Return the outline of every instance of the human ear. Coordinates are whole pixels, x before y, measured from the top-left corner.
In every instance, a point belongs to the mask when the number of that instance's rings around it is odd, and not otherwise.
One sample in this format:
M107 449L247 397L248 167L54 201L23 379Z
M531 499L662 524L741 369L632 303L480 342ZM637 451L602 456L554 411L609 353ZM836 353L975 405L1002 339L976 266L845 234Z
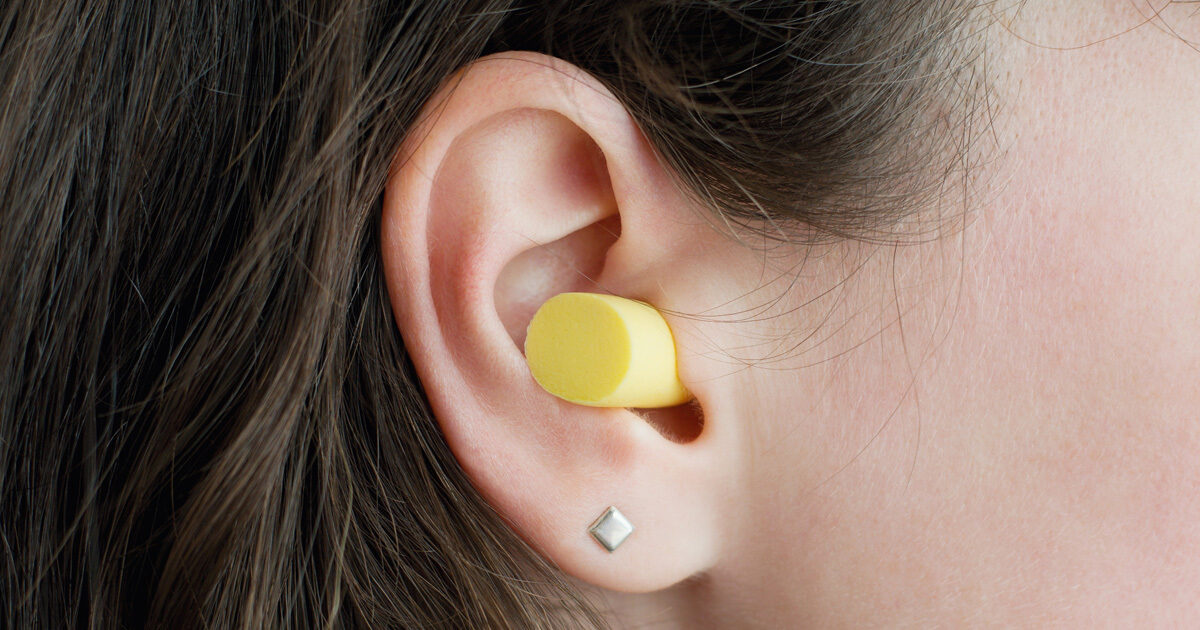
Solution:
M713 230L681 193L626 110L598 81L563 61L530 53L505 53L484 58L461 71L432 99L398 155L386 187L381 228L382 259L395 318L446 440L473 484L524 539L549 560L573 576L608 589L638 593L662 589L711 568L719 555L721 501L730 475L728 432L704 414L709 390L701 382L690 382L687 347L680 348L679 375L698 401L681 407L657 412L580 406L555 398L537 385L522 356L525 329L538 305L559 292L588 291L638 299L667 310L688 303L675 271L705 255L696 238ZM613 505L636 527L634 533L611 554L588 534L589 525ZM683 320L667 315L674 330Z

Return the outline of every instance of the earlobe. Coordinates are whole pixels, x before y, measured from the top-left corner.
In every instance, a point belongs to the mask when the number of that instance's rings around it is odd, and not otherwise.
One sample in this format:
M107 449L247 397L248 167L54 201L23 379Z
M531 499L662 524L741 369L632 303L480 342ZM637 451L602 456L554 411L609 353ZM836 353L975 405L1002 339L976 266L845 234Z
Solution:
M472 482L527 541L566 572L597 585L624 592L662 589L712 567L718 553L720 502L730 469L710 417L699 437L683 443L659 430L638 410L576 405L550 395L535 383L523 355L524 331L538 306L556 294L573 291L613 294L653 302L687 289L673 282L663 261L689 254L691 231L708 228L686 205L625 110L596 81L564 62L528 53L508 53L475 62L434 99L398 158L386 190L381 230L382 255L395 317L447 441ZM699 421L704 389L694 391L701 404L684 406L674 415ZM630 522L635 530L610 551L597 534L619 536Z

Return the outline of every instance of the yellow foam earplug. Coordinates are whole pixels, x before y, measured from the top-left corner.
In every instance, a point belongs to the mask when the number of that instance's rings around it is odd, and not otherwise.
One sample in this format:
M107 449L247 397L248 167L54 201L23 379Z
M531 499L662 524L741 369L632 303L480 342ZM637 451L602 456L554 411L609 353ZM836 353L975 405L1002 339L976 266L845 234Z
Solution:
M679 405L691 399L691 395L678 378L674 340L666 321L658 311L644 303L615 296L586 293L564 293L551 298L540 307L529 325L525 345L526 358L535 380L551 394L577 404L600 407L626 407L647 408Z

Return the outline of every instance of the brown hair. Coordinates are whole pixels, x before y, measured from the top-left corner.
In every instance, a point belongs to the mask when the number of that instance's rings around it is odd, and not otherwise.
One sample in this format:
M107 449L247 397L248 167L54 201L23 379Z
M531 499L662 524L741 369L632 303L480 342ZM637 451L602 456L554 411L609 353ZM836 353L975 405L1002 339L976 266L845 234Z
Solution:
M598 77L624 102L683 185L717 215L789 239L880 238L960 168L967 119L974 108L968 2L659 0L528 2L521 0L274 2L8 0L0 10L0 264L0 623L5 627L243 626L536 627L600 626L600 618L554 569L528 549L476 493L442 440L392 319L379 265L377 219L389 162L424 102L456 69L489 52L522 48L562 57Z

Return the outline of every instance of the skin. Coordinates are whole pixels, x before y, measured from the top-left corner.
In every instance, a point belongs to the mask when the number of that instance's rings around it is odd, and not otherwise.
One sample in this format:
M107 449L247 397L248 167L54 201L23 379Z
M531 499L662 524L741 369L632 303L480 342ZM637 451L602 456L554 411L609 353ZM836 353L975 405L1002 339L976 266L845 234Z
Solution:
M793 359L731 373L747 394L735 412L746 419L742 476L749 497L734 514L738 550L697 589L714 628L753 623L764 627L991 626L1195 627L1200 624L1200 342L1200 109L1200 53L1161 28L1165 23L1194 38L1200 31L1194 7L1169 7L1157 20L1108 41L1069 51L1052 49L1088 43L1143 23L1150 11L1114 1L1099 15L1080 6L1031 2L990 32L1005 72L998 83L997 134L1005 155L987 168L996 179L962 233L926 246L834 248L828 264L864 264L833 299L805 305L814 291L792 289L784 300L797 317L850 325L799 347ZM809 268L803 282L838 276Z
M529 542L591 594L618 627L1199 627L1200 623L1200 184L1200 83L1199 20L1194 7L1170 6L1148 21L1152 7L1116 2L1030 2L997 12L986 33L994 113L979 141L992 143L988 160L976 168L965 221L946 225L939 237L888 245L841 243L813 249L752 247L717 228L668 185L614 117L578 128L536 118L496 147L591 136L605 156L612 185L533 163L525 176L571 182L560 196L591 209L585 219L537 234L537 243L577 235L548 247L495 245L455 219L490 208L488 199L423 195L449 172L465 191L501 186L499 176L466 177L452 166L496 154L454 148L488 144L441 143L399 169L384 205L384 258L396 316L453 451L481 491ZM556 291L602 290L647 300L666 311L679 346L679 371L706 416L701 435L681 445L644 430L656 416L559 404L535 387L521 370L518 337L533 306ZM620 505L640 529L616 554L604 554L580 533L601 503ZM500 213L482 234L531 234L546 218L523 217ZM448 115L434 128L450 137L482 133L476 117ZM592 270L586 282L554 274L564 260ZM584 230L616 211L622 230ZM404 234L426 234L430 242L414 247Z

